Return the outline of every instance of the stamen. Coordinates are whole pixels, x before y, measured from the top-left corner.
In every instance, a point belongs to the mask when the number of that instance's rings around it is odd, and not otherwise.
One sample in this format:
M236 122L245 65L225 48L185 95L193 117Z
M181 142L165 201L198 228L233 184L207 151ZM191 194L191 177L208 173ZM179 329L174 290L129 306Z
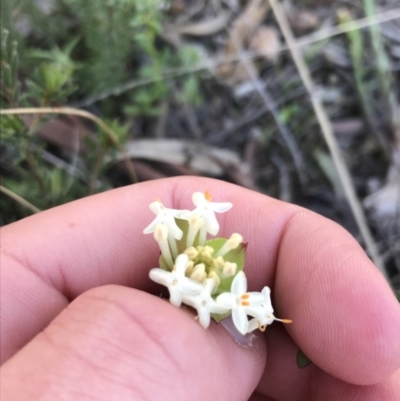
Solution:
M237 263L225 262L223 266L222 275L223 279L224 278L230 277L235 275L237 268Z
M187 254L190 260L194 260L198 255L199 253L196 249L195 247L191 246L192 247L188 247L184 252L186 254Z
M246 293L242 295L241 294L241 299L248 299L250 296L250 294Z
M167 264L171 269L173 265L173 260L171 254L169 245L168 240L168 228L165 226L161 224L157 224L154 230L154 237L157 242L158 242L161 252Z
M185 273L188 277L192 273L194 266L194 262L191 260L190 260L187 265L186 271Z
M242 301L241 304L243 306L250 306L250 302L246 301Z
M175 259L178 255L178 251L177 244L175 239L172 235L168 235L168 242L173 256Z
M204 225L204 221L199 215L195 214L189 219L188 224L189 222L189 227L186 245L187 249L193 245L195 238L198 233L198 232Z
M243 238L240 234L236 233L235 233L231 235L231 236L225 243L221 248L216 255L217 257L219 256L223 256L232 250L236 249L242 242Z
M209 202L211 202L212 198L212 197L209 191L206 191L204 195L206 200Z
M260 323L261 322L257 321L259 330L262 332L266 332L265 331L267 327L267 325L260 325Z
M291 324L293 321L289 319L282 319L274 318L274 320L279 321L286 324Z
M214 248L213 248L209 246L205 246L203 251L201 252L201 256L205 257L203 258L207 258L211 259L212 257L212 253L214 252Z
M192 274L191 272L190 278L197 281L201 283L206 279L207 275L206 271L205 270L205 266L202 262L201 264L197 264L194 268Z
M207 231L206 227L207 226L203 224L203 225L200 229L199 240L199 244L204 246L206 242Z

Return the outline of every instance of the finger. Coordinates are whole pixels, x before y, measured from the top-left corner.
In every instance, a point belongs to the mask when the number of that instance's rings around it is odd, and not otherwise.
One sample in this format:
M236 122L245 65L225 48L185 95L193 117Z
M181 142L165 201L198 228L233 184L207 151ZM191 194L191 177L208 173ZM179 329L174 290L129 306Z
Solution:
M221 181L199 178L164 179L111 191L55 208L2 228L2 278L1 282L3 298L1 320L2 362L8 358L41 330L73 299L88 289L105 284L122 284L146 290L154 289L148 278L149 269L158 265L159 251L153 237L143 235L142 231L154 217L148 209L148 204L159 196L167 207L180 208L191 208L191 194L197 190L210 191L216 200L232 201L235 207L227 214L219 215L222 233L229 235L234 231L240 232L251 245L247 260L248 266L255 266L247 270L251 282L272 282L281 232L287 220L298 208Z
M214 180L186 178L177 180L163 180L110 192L61 207L26 220L9 227L5 248L17 259L25 262L40 278L72 298L88 288L106 283L120 283L146 288L148 269L157 263L157 249L151 238L143 239L141 231L148 223L152 216L143 212L143 206L159 195L167 206L178 208L190 208L190 194L197 190L211 190L215 200L233 201L233 211L220 217L224 233L240 232L249 244L246 271L251 289L261 289L264 284L272 285L278 264L277 289L273 293L277 309L281 316L292 318L296 322L288 328L294 339L318 365L341 378L365 384L378 381L392 373L397 367L400 359L399 338L393 334L400 329L399 306L383 279L350 235L333 223L309 212L298 213L300 209L241 188ZM33 317L25 312L26 306L22 301L14 314L27 322ZM373 333L362 346L352 347L358 336ZM10 328L8 338L16 344L15 331ZM46 294L42 293L42 308L47 308ZM19 248L12 253L14 243L19 243ZM342 297L343 288L350 293ZM131 222L127 217L132 213Z
M251 396L248 401L277 401L273 399L256 391Z
M259 383L257 390L261 393L281 401L289 401L293 400L300 401L310 401L310 384L313 380L313 376L315 369L315 365L310 365L302 369L297 366L296 359L298 348L282 325L273 325L267 328L265 335L268 352L268 357L265 369Z
M107 286L90 290L77 299L66 309L41 333L2 366L2 401L31 400L42 401L60 399L79 401L88 399L105 400L135 400L192 401L219 400L242 401L249 398L259 380L265 361L265 347L261 340L250 348L239 347L222 327L214 323L205 331L192 317L165 301L140 291L118 286Z
M400 399L400 370L399 370L383 382L374 385L366 386L359 386L347 383L326 374L327 373L319 370L319 375L316 375L313 381L313 388L310 400L315 401L353 401L357 400L364 401L396 401Z
M281 401L338 401L353 401L357 400L364 401L394 401L400 399L400 370L385 381L376 385L366 386L358 386L344 382L328 374L312 364L302 369L298 368L296 362L297 347L282 326L275 326L267 328L266 337L268 356L266 366L257 388L261 401L263 396L272 398Z
M342 380L356 384L364 385L377 383L391 375L400 366L400 306L383 277L362 251L351 236L344 229L312 213L304 212L294 216L287 225L280 247L275 286L275 296L279 301L280 310L294 320L294 324L287 326L290 335L312 361L322 369Z

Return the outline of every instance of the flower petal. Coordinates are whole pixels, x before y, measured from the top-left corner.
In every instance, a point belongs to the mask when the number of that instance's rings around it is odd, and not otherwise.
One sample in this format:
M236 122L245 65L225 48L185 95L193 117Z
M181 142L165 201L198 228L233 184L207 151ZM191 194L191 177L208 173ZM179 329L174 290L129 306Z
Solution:
M159 268L154 268L150 270L149 275L150 279L155 282L159 284L161 284L168 287L171 281L171 273Z
M217 220L213 211L209 210L203 217L205 224L207 232L214 236L218 233L219 229L219 224Z
M270 288L266 286L266 287L263 288L262 292L261 292L264 297L264 302L263 302L266 308L272 313L274 312L274 308L273 310L271 299L270 296L271 292Z
M218 213L222 213L227 211L231 209L233 205L232 203L228 202L209 202L208 207L213 211Z
M244 272L240 271L235 277L232 282L231 287L231 292L237 296L241 295L245 293L246 293L247 287L247 280Z
M189 260L188 256L185 254L181 254L177 256L175 263L175 269L177 276L182 277L184 276L186 271Z
M148 234L153 233L155 228L158 223L159 225L160 219L158 215L143 231L144 234Z
M249 322L248 324L248 319L246 313L243 308L236 308L232 310L232 316L234 324L237 329L241 334L245 335L247 333Z
M211 293L215 285L215 279L213 278L208 278L205 283L204 286L204 291L207 295L211 296Z
M249 296L249 301L251 305L259 305L264 304L266 303L266 299L264 295L262 293L258 292L247 292L247 293Z
M161 212L162 212L163 208L162 203L161 205L160 201L155 201L151 203L150 202L149 208L153 213L157 215Z
M211 302L208 307L211 314L212 313L221 314L226 314L230 310L226 308L219 305L214 301Z
M244 308L247 315L258 319L259 320L263 320L265 315L267 312L262 303L258 305L251 305L247 307Z
M216 300L217 304L222 307L229 310L236 308L237 304L236 300L237 300L236 296L234 294L226 292L219 295Z
M206 329L209 327L210 323L210 314L209 310L205 307L199 309L198 311L199 321L202 326Z
M170 303L177 307L178 307L181 305L182 301L182 294L181 292L176 286L172 287L171 286L167 289L169 289L170 295Z
M194 192L192 196L192 200L195 206L198 207L204 207L207 202L207 201L204 194L201 192Z
M203 289L203 285L197 281L191 279L186 277L182 277L179 281L179 287L182 292L189 295L195 295L201 293Z
M183 235L183 231L177 225L173 216L167 216L165 219L164 223L167 227L169 231L169 232L175 239L179 240L181 239Z
M248 326L247 333L249 333L259 328L259 324L257 319L255 318L254 318L249 321Z

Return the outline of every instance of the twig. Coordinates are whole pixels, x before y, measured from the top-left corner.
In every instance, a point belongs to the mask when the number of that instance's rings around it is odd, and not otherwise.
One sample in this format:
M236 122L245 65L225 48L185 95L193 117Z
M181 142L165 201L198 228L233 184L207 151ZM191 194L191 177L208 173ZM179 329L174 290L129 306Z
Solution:
M138 182L138 180L133 164L119 140L115 133L99 118L93 114L86 111L68 107L61 108L57 107L52 108L50 107L44 107L42 108L24 108L4 109L0 110L0 115L9 115L32 114L54 114L73 115L82 117L90 120L96 123L99 127L105 131L110 138L112 142L116 145L119 150L124 157L125 163L131 178L133 182Z
M369 253L374 262L386 279L390 282L381 257L367 223L365 215L357 195L348 169L340 149L334 135L333 128L322 102L316 91L314 83L311 77L309 69L299 48L296 44L295 39L285 15L278 0L269 0L276 19L289 48L294 61L305 86L310 96L312 103L315 112L323 134L344 187L345 193Z
M34 213L40 213L38 212L42 211L19 195L1 185L0 186L0 192L4 193L5 194L14 200Z

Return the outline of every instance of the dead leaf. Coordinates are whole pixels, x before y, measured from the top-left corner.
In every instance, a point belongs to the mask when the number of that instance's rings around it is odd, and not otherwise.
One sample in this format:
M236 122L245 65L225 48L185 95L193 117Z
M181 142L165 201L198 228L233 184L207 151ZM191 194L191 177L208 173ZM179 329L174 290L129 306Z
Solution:
M178 26L173 26L169 29L174 29L177 34L189 35L194 36L206 36L214 34L226 27L228 22L230 18L231 13L227 12L228 13L222 13L215 18L209 19L195 23Z
M243 12L233 23L230 36L225 46L224 54L224 58L230 59L236 56L238 52L247 47L252 36L258 28L268 13L270 6L268 0L253 0L248 3ZM227 63L220 66L217 72L220 77L224 79L230 78L229 83L234 84L240 82L249 78L241 63Z
M289 13L288 18L291 26L294 32L299 35L304 34L316 29L321 23L320 18L314 13L310 11L298 11L294 10Z
M167 163L175 165L182 165L201 173L216 176L222 175L225 172L223 166L240 166L240 159L236 152L225 149L220 149L196 142L187 140L169 139L141 139L143 140L128 141L125 148L128 156L133 159L141 159ZM118 154L116 160L122 160L124 155Z
M170 6L170 10L171 14L175 15L183 13L185 9L185 0L171 0Z
M183 24L181 25L177 24L164 23L164 26L162 35L163 39L173 46L177 48L181 46L181 35L199 36L198 37L211 35L216 33L223 29L227 26L231 13L222 13L218 16L214 18L190 24Z
M266 0L252 0L247 6L242 14L237 18L233 24L232 31L233 35L235 36L236 40L244 44L249 40L252 35L258 28L266 16L270 8L269 2ZM236 53L236 48L235 43L232 43L232 40L229 40L226 48L228 52Z
M252 38L250 42L250 48L256 51L262 55L267 61L276 61L279 55L281 49L281 45L277 30L271 27L261 26L256 32Z
M40 129L38 136L56 146L81 153L85 152L86 148L83 140L84 136L90 134L90 130L84 125L82 123L78 117L74 116L62 117L61 116L52 119ZM25 116L24 120L27 126L30 126L33 120L32 116Z

